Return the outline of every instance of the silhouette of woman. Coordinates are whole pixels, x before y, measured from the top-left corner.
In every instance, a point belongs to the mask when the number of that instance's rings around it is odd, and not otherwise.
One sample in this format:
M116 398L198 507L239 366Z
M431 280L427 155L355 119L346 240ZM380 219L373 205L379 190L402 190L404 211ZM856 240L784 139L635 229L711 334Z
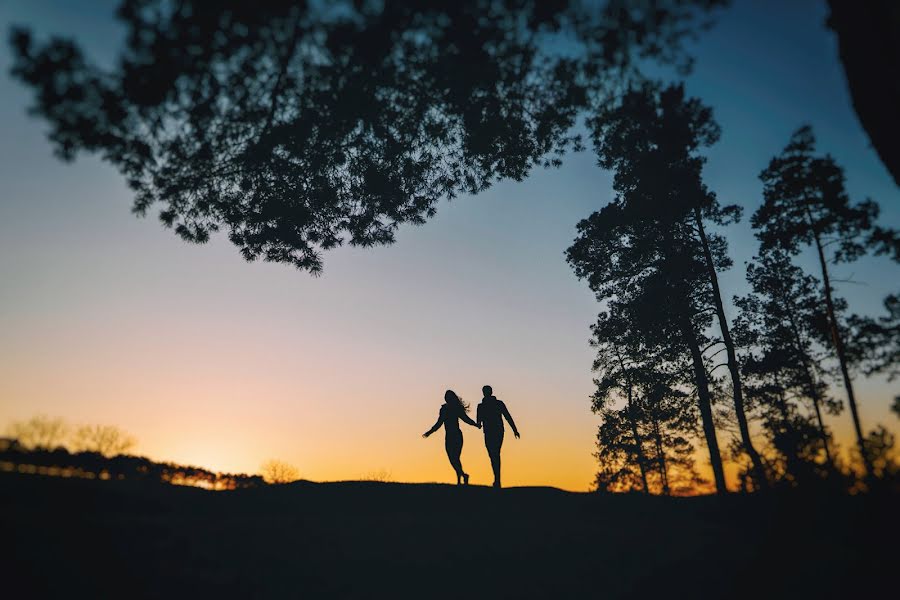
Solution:
M469 408L456 393L451 390L446 390L444 397L445 404L441 406L438 419L432 428L423 434L423 438L427 438L443 425L445 430L445 447L448 458L457 475L457 484L468 484L469 475L463 471L460 457L463 445L463 436L459 424L459 418L471 426L480 428L467 414Z

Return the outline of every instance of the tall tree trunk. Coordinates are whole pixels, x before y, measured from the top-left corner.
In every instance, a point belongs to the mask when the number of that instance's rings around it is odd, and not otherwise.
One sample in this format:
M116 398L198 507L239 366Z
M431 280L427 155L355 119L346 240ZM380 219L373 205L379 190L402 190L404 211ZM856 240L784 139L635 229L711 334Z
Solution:
M702 215L699 206L694 206L694 218L698 231L713 292L714 303L727 356L727 365L731 376L733 393L733 401L743 447L750 457L754 473L754 480L758 489L765 489L769 487L762 459L753 445L745 412L740 375L734 344L730 334L728 322L726 318L716 271L702 219Z
M829 435L825 426L820 405L820 399L817 391L813 391L811 396L818 426L828 467L832 469L834 468L834 461L830 450ZM815 384L811 382L811 387Z
M795 345L798 353L802 360L808 389L807 393L812 401L817 422L819 433L822 441L827 463L829 468L834 468L834 463L830 451L829 436L823 420L821 408L821 398L818 391L810 359L803 347L803 342L792 311L788 306L787 313Z
M633 386L629 370L625 367L623 359L619 351L618 346L613 345L621 369L626 380L627 392L627 406L626 411L636 447L638 461L644 493L649 494L649 489L647 481L646 466L646 461L643 446L643 441L638 430L635 414L635 407L633 397Z
M657 460L659 469L663 494L667 496L671 496L671 492L668 480L667 466L664 447L663 447L659 425L659 419L655 416L653 419L654 443L657 454Z
M832 339L838 359L852 417L854 427L866 477L872 476L873 470L866 446L847 362L843 341L838 324L835 313L826 259L818 233L814 231L814 238L822 273L824 291L827 313Z
M725 482L723 466L716 435L711 405L711 398L708 379L703 361L701 349L692 326L687 316L683 316L681 328L686 342L691 352L698 397L698 402L704 434L708 448L717 494L724 495L728 491Z

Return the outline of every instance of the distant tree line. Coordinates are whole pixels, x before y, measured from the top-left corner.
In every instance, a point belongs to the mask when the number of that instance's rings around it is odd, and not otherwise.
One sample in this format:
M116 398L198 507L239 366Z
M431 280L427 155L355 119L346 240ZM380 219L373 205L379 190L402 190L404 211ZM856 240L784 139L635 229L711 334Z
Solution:
M97 452L71 452L62 446L52 449L37 448L28 449L14 442L0 443L0 471L68 477L138 481L202 487L213 490L228 490L261 486L266 483L260 475L220 473L197 467L165 462L158 462L144 457L121 454L109 457Z
M255 475L220 473L197 467L156 461L143 457L125 454L135 443L133 438L114 426L81 426L72 431L62 419L37 416L25 421L14 423L9 427L9 437L0 439L0 471L66 477L142 481L180 485L190 485L215 490L227 490L260 486L266 484L262 476Z
M61 446L67 447L74 451L94 452L110 457L127 452L134 447L136 441L133 437L117 427L110 425L81 425L73 428L62 419L38 415L26 420L12 423L8 428L9 435L17 441L19 445L27 449L51 449Z
M723 205L702 181L703 149L716 142L720 132L709 107L686 95L682 86L647 82L633 88L589 122L599 166L613 171L615 198L577 226L579 235L566 254L577 275L586 280L604 307L593 329L593 345L597 348L594 410L604 418L597 439L600 468L596 482L599 489L673 493L697 483L693 446L698 437L707 450L717 493L726 493L723 452L742 462L742 483L746 489L761 490L774 486L833 485L849 489L896 477L899 467L893 455L894 436L881 425L866 432L860 419L853 377L881 373L897 376L900 315L896 294L885 299L887 314L877 319L848 313L848 303L836 294L831 267L872 252L900 261L900 240L896 232L877 225L878 207L871 199L853 203L845 190L844 173L831 156L817 154L811 127L801 127L761 174L764 200L750 220L760 244L757 256L746 268L751 294L733 300L739 312L734 321L727 319L718 274L731 266L723 230L742 216L739 205ZM855 433L855 458L852 465L843 465L822 414L839 415L848 406ZM792 260L809 249L819 269L808 274ZM730 449L720 446L720 432L733 426L738 432ZM761 422L762 438L750 434L751 419ZM831 390L833 381L843 388L840 397Z

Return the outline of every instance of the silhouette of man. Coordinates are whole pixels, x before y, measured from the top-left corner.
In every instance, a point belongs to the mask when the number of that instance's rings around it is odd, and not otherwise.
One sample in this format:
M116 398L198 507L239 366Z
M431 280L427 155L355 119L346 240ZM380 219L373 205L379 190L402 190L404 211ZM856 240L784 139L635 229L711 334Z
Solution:
M483 398L477 409L477 417L476 422L478 426L483 428L486 449L489 455L494 475L493 487L501 488L501 460L500 456L504 435L503 417L508 422L513 431L516 438L520 438L519 432L505 404L493 395L491 386L486 385L482 388Z

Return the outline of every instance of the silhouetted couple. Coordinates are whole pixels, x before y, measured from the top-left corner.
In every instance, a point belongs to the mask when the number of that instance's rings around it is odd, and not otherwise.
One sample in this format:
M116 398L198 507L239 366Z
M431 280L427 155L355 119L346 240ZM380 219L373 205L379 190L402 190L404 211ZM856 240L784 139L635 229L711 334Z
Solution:
M439 416L433 427L422 435L426 438L436 431L443 425L445 430L445 447L448 458L457 475L457 484L468 484L469 476L463 469L461 462L461 453L463 445L463 437L459 422L460 418L471 426L483 429L485 444L490 459L494 477L493 487L501 488L501 460L500 456L504 435L503 417L508 422L516 438L520 437L514 421L504 403L493 395L491 385L482 387L483 397L477 408L476 421L472 420L468 415L469 406L452 390L446 390L443 404L440 409Z

